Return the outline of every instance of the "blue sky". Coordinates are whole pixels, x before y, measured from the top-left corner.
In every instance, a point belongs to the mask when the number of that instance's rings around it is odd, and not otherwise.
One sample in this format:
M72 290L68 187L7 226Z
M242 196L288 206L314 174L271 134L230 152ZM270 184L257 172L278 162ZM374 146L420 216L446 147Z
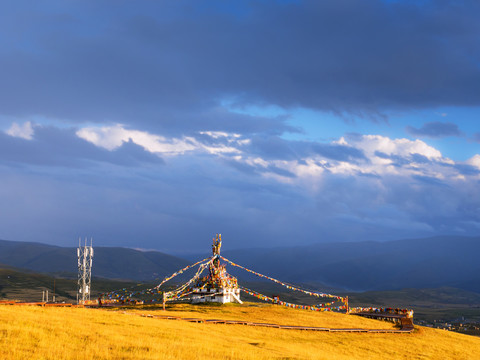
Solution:
M411 111L404 113L391 113L385 121L374 122L370 120L353 116L346 118L340 117L343 121L339 121L339 115L326 112L321 112L310 109L293 109L287 110L273 106L236 108L225 102L225 106L229 107L231 111L246 114L261 116L286 116L290 125L298 127L299 132L287 133L283 134L283 138L292 140L329 141L337 139L346 133L353 132L373 134L382 134L391 138L405 138L414 139L419 138L438 149L446 156L455 160L464 161L478 154L479 148L478 142L475 137L479 130L478 119L480 119L480 108L475 107L463 108L442 108ZM411 133L407 124L423 123L428 124L452 124L458 129L458 133L446 136Z
M328 241L388 240L439 235L477 236L480 232L480 95L479 3L475 1L254 1L246 3L219 1L104 1L47 1L37 5L22 1L0 5L0 238L73 246L79 236L93 237L98 245L154 249L177 253L202 251L216 232L222 233L230 248L286 246Z

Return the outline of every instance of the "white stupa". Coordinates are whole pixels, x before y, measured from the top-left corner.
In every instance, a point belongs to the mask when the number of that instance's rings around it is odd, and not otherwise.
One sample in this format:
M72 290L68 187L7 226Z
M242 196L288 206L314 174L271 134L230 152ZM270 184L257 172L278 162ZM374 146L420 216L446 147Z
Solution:
M215 302L224 303L235 302L242 303L240 296L237 279L226 272L225 265L220 264L220 253L222 241L219 233L213 240L212 250L214 259L209 266L209 274L199 280L193 289L192 303L209 302Z

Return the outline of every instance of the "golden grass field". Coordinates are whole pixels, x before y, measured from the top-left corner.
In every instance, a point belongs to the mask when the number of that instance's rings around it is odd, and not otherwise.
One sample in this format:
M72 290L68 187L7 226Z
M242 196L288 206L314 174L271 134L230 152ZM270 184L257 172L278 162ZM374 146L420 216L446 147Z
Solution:
M78 308L61 308L26 306L12 306L2 305L0 309L0 359L214 359L480 359L480 338L445 331L419 327L411 334L330 333L255 327L235 325L192 323L183 321L167 320L136 316L129 313L157 314L164 315L163 311L148 306L143 309L113 310ZM319 313L267 305L250 304L241 305L214 306L172 305L164 314L209 319L248 320L258 322L272 322L288 325L305 325L338 328L391 328L393 324L381 321L365 319L357 316L332 313Z

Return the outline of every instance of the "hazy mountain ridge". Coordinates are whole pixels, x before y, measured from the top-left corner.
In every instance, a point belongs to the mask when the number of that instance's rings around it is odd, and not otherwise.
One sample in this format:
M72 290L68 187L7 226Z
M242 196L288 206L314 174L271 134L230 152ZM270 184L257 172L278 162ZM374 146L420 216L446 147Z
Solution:
M225 251L224 255L231 260L257 271L264 272L288 281L317 282L353 290L378 290L425 287L453 286L472 291L480 292L480 237L449 237L445 236L420 239L413 239L383 242L327 243L292 248L258 249L250 255L244 251Z
M459 237L445 236L420 239L413 239L382 242L321 243L307 246L268 249L264 248L233 250L223 250L222 255L235 262L251 269L287 282L308 284L323 284L333 287L356 291L371 290L392 290L406 288L427 288L449 286L480 293L480 237ZM110 278L149 281L163 277L194 261L188 261L155 251L142 252L133 249L96 247L93 270L95 276ZM33 243L24 243L9 241L0 241L0 263L21 268L44 272L64 272L76 273L76 249ZM230 266L228 271L244 280L251 281L258 278Z
M140 251L126 248L108 247L94 247L94 259L92 271L94 276L116 279L127 279L141 281L151 281L158 278L162 278L187 264L186 260L156 251ZM77 275L77 256L76 249L36 243L19 242L0 240L0 263L11 266L40 272L70 274Z

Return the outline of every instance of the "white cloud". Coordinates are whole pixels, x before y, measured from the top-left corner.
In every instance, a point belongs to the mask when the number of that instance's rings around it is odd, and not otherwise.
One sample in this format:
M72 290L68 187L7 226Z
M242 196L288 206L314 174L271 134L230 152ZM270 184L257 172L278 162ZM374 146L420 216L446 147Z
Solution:
M221 138L228 138L229 136L229 134L225 132L211 131L201 131L200 134L209 136L216 139ZM234 136L238 137L241 136L237 134L233 134Z
M125 143L130 141L142 147L148 152L164 155L182 155L188 152L195 151L202 151L212 154L241 153L235 146L244 144L246 140L241 140L239 134L232 134L216 132L201 132L215 139L227 138L230 145L218 144L203 144L193 137L189 136L180 138L168 138L143 131L126 129L122 125L118 125L105 127L88 127L80 129L76 132L77 136L96 145L111 151L116 149Z
M295 184L306 187L315 192L321 189L319 185L324 177L331 175L353 177L361 175L372 176L422 177L436 179L440 181L465 181L469 175L463 174L455 166L455 162L442 156L440 151L420 140L394 139L378 135L346 136L330 143L339 153L344 150L348 153L353 149L359 150L364 156L356 156L352 158L339 156L337 160L328 158L321 154L313 154L289 160L274 160L262 157L249 147L251 140L234 133L203 131L198 134L208 136L210 140L206 141L201 137L187 136L179 138L170 138L137 130L126 129L121 125L105 127L86 127L77 131L77 136L98 146L110 150L115 150L124 143L130 141L142 147L147 151L164 156L185 156L193 152L209 154L216 157L226 158L259 170L262 177L274 179L279 182ZM466 163L480 168L480 154L466 162Z
M467 164L478 167L480 170L480 155L478 154L476 154L476 155L466 161Z
M388 155L407 156L414 154L422 155L430 159L441 159L442 155L440 151L428 145L424 142L418 139L414 141L403 138L401 139L393 139L378 135L363 135L358 140L354 139L350 144L364 151L369 157L373 156L376 151L381 152Z
M184 152L195 150L197 147L194 139L186 137L182 139L178 139L174 138L170 139L157 135L142 131L125 129L121 124L116 126L96 128L92 127L82 128L76 132L77 136L98 146L110 150L114 150L123 145L123 143L131 141L136 144L142 147L147 151L154 153L176 155L186 153Z
M366 175L384 175L407 176L418 175L434 177L441 179L447 176L454 176L458 175L452 167L446 167L445 164L455 164L449 159L443 158L441 152L419 140L413 141L406 139L393 139L378 135L365 135L346 139L342 137L338 140L331 143L335 145L340 145L361 150L366 158L359 158L354 161L346 160L333 160L317 154L307 158L300 164L296 161L290 161L287 165L280 163L275 165L289 170L300 178L309 179L313 187L317 188L315 183L320 177L327 176L328 173L347 176ZM412 155L420 155L428 159L428 163L417 163L412 159ZM394 159L402 159L404 163L399 163ZM379 152L386 156L378 156Z
M19 125L15 121L11 126L6 132L6 134L11 135L9 136L21 138L28 140L32 140L33 138L34 130L32 125L30 121L26 121L23 125Z

